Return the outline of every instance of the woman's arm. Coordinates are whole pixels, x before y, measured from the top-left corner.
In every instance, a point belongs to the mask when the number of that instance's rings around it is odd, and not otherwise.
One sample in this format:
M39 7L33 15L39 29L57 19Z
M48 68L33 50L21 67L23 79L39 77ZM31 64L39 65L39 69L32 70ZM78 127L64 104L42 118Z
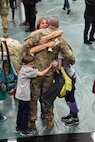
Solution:
M58 30L56 31L55 31L52 33L46 36L43 36L39 42L40 45L33 47L30 49L30 53L36 53L46 48L51 47L51 48L55 46L55 43L53 42L49 42L47 41L53 38L57 37L63 34L63 31L62 30ZM49 43L46 43L47 42Z
M52 41L44 44L32 47L29 52L32 53L36 53L46 48L50 47L54 47L55 46L55 42Z
M58 30L56 31L55 31L52 33L48 35L41 37L40 42L39 40L39 44L42 44L48 42L50 39L55 38L63 34L63 31L62 30Z

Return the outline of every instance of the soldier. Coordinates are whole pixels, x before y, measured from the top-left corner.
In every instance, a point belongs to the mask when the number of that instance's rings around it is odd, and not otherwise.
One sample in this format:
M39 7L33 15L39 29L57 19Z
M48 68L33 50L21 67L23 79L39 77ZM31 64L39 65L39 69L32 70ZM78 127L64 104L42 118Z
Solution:
M8 0L0 0L0 13L2 21L3 31L3 37L6 37L4 38L8 37L8 24L7 20L8 12Z
M50 63L55 58L59 51L61 51L64 55L65 58L68 63L73 65L75 62L75 58L71 49L70 46L62 36L60 36L55 40L58 40L59 41L55 48L51 49L54 51L52 52L50 52L46 49L42 50L42 51L35 54L36 65L35 65L40 71L46 68ZM53 72L51 71L48 73L43 77L37 77L36 79L32 79L31 90L32 94L31 95L31 119L29 123L29 127L33 129L37 128L36 127L35 122L37 118L37 102L39 98L41 93L43 93L47 91L51 85L53 81ZM49 34L56 30L59 26L59 21L57 17L53 16L52 16L49 21L49 28L45 29L41 29L33 32L26 38L24 43L22 47L25 52L28 52L31 47L37 45L41 37ZM53 107L48 107L44 105L42 107L46 108L43 110L42 115L47 121L47 128L50 129L54 126L54 121ZM55 39L55 38L54 37L53 42ZM47 112L44 112L45 111Z

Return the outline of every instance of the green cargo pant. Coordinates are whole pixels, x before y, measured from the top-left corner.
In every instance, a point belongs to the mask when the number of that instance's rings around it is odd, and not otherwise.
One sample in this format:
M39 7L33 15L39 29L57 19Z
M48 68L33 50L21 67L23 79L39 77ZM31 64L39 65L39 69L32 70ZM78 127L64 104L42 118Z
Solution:
M53 81L53 75L50 76L38 77L34 79L32 79L31 88L32 93L31 96L30 111L31 120L34 121L37 119L37 103L40 98L40 94L46 92L50 87ZM49 120L53 119L54 116L53 111L53 107L48 106L44 104L41 104L42 107L41 108L42 113L44 114L45 118Z

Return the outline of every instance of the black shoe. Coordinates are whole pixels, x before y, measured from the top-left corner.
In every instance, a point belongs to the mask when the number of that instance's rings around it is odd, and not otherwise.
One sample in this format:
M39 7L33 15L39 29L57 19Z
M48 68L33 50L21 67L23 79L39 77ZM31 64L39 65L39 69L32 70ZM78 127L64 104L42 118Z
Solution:
M35 30L28 28L24 31L27 32L33 32Z
M68 15L71 11L69 8L67 11L67 13Z
M78 125L79 123L79 118L78 117L76 118L72 117L72 118L68 120L65 124L67 126Z
M83 42L86 44L91 44L93 43L88 40L87 40Z
M66 7L61 8L64 10L66 10Z
M63 117L61 119L62 122L67 122L70 118L71 120L72 115L71 114L67 115L69 116Z
M95 38L90 38L89 41L95 41Z

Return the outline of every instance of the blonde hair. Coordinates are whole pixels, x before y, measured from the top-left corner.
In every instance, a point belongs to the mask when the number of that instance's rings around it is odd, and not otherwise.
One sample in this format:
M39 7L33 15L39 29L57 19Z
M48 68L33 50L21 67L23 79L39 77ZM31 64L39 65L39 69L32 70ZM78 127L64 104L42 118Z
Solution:
M41 29L39 28L42 21L42 20L46 20L48 24L49 27L49 23L47 19L43 17L39 19L37 23L36 30Z

